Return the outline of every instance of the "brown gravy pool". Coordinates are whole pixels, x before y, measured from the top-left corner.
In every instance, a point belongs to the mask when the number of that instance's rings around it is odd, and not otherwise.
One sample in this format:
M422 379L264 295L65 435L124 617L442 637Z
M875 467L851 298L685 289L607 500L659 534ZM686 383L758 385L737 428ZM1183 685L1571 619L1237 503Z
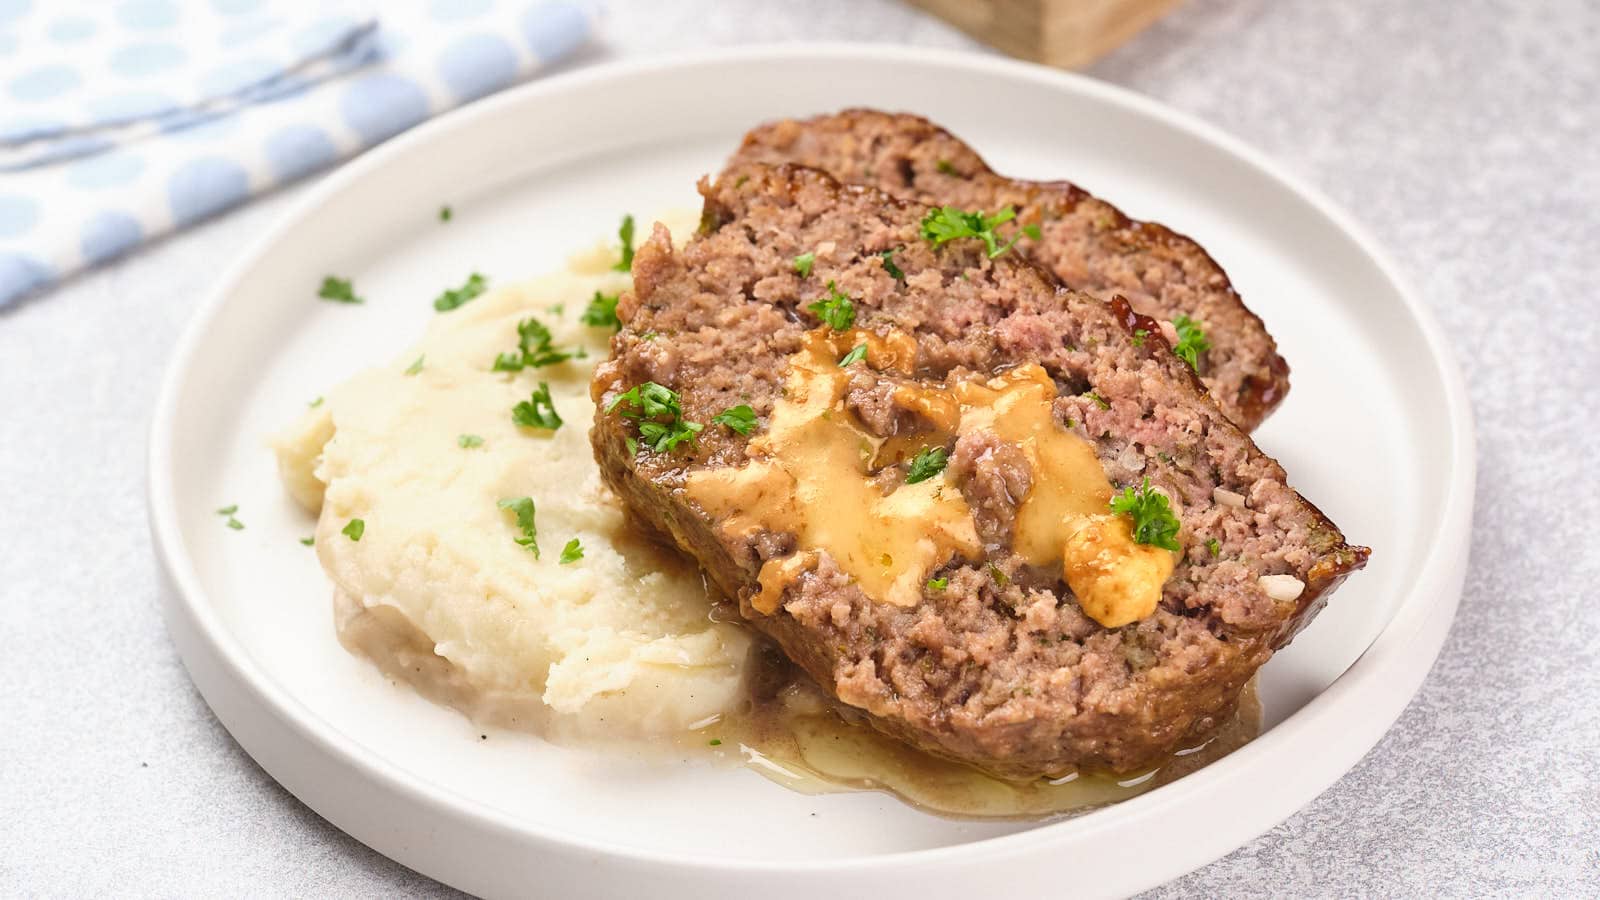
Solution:
M846 720L816 686L765 640L758 642L745 710L698 724L677 741L658 743L662 760L699 757L720 765L743 766L787 788L809 794L855 791L884 791L921 810L948 817L1029 819L1060 817L1131 798L1221 758L1256 737L1260 729L1260 708L1253 679L1242 694L1237 713L1200 746L1181 752L1160 767L1130 776L1083 774L1025 782L1007 781L913 749L862 724ZM431 701L458 710L476 723L536 733L561 741L538 698L486 696L474 689L410 622L386 609L368 610L341 594L334 598L339 639L349 651L371 659L391 681L405 683ZM630 744L625 748L637 756L640 747Z

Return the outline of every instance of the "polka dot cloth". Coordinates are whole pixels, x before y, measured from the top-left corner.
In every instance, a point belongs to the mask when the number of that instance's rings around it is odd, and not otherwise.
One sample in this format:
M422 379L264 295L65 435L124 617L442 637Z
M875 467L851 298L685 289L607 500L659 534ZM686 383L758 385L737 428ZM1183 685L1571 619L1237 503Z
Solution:
M595 25L595 0L394 0L387 2L268 0L0 0L0 236L0 309L84 268L111 260L152 239L210 217L255 195L350 157L439 113L518 83L588 40Z

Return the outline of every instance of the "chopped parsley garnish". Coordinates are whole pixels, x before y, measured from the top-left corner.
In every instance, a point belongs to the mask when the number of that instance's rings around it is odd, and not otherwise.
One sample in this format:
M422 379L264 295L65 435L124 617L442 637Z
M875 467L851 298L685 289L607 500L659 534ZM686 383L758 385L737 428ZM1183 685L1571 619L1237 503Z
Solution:
M584 557L584 551L578 538L571 538L564 546L560 556L559 563L563 565L572 563Z
M537 531L535 521L535 502L529 497L521 497L501 499L496 503L499 508L510 511L515 515L517 527L521 530L522 534L514 539L517 544L531 551L536 559L540 558L540 550L537 540Z
M1095 391L1091 390L1081 395L1086 397L1096 404L1101 410L1110 410L1111 404Z
M621 244L621 254L619 262L612 268L616 271L630 273L635 251L633 246L635 227L633 215L629 214L623 217L618 233Z
M1187 363L1194 370L1198 372L1198 355L1212 348L1205 334L1197 322L1184 315L1180 315L1172 321L1179 339L1172 351Z
M353 541L358 542L362 539L364 532L365 524L363 519L355 518L350 520L341 532Z
M238 504L232 504L216 510L216 514L222 516L226 517L225 525L232 530L243 530L245 525L233 516L238 510Z
M1206 540L1206 546L1212 557L1218 557L1220 554L1220 544L1218 540L1214 538Z
M308 404L308 408L316 408L321 406L324 402L324 397L319 396Z
M242 522L231 516L226 519L225 525L229 528L235 530L243 530L245 527Z
M326 275L317 294L321 298L341 303L358 304L364 302L363 298L355 294L351 280Z
M498 354L492 367L494 371L516 372L526 367L536 368L559 363L574 357L573 353L552 347L552 333L536 318L529 318L518 323L517 330L519 336L518 351Z
M794 257L793 264L794 271L804 278L809 277L812 271L815 259L815 252L808 252Z
M621 407L620 414L637 422L640 436L647 447L658 453L670 452L682 443L693 442L704 426L700 423L685 420L682 412L681 399L677 393L654 382L646 382L616 396L605 411L611 413Z
M563 423L553 404L547 382L540 382L538 389L533 391L529 400L517 403L512 410L513 422L519 426L543 429L553 431L559 428Z
M1149 334L1149 330L1140 328L1134 331L1131 340L1136 347L1143 347L1145 339Z
M425 359L425 355L418 357L403 373L408 376L414 376L422 371Z
M1003 588L1009 583L1010 579L1008 575L993 562L987 563L987 569L993 582L998 586Z
M854 304L848 296L838 290L835 282L829 281L827 285L829 292L829 298L811 303L807 308L816 315L824 323L836 331L848 330L854 323L856 314Z
M1141 488L1126 487L1122 494L1113 496L1109 506L1111 512L1128 515L1132 520L1134 540L1138 543L1160 547L1172 551L1180 551L1181 547L1176 540L1181 524L1170 508L1168 498L1163 494L1150 488L1149 478L1145 477Z
M1031 239L1037 241L1042 238L1042 231L1037 224L1028 224L1021 228L1022 233Z
M864 343L856 346L841 358L838 363L839 367L846 367L865 358L867 354L867 345Z
M950 175L956 175L957 171L951 162L946 159L939 159L936 164L936 168L939 173Z
M458 436L458 446L464 449L468 449L480 447L484 444L484 438L478 435L465 433Z
M947 452L944 447L925 448L917 453L911 462L906 479L906 484L916 484L934 477L943 471L947 464Z
M996 227L1015 218L1017 210L1009 206L992 216L985 216L981 211L967 212L951 206L930 209L921 224L921 236L938 247L950 241L965 238L976 238L984 243L989 258L997 257L1005 252L1020 239L1022 232L1014 235L1011 241L1001 245L1000 236L995 232Z
M938 577L929 579L926 584L927 590L935 592L942 591L946 589L948 585L948 577Z
M480 273L473 272L459 289L448 289L442 292L433 302L433 306L436 311L443 312L453 310L478 297L486 290L487 284L486 279Z
M621 295L608 295L596 291L580 317L583 324L595 327L609 327L615 330L619 330L621 325L616 309Z
M441 222L449 222L453 217L453 209L448 205L444 205L439 208L438 217Z
M313 546L315 542L315 536L309 536L304 538L300 539L300 543L305 546Z
M709 746L720 746L723 740L714 738L708 741Z
M234 514L238 511L238 504L233 504L216 510L217 515L230 516Z
M750 405L742 404L730 408L718 414L711 419L712 424L720 424L735 432L747 436L754 430L757 424L756 416Z
M878 255L882 260L882 265L885 271L898 281L905 281L906 275L893 260L895 249L881 251Z

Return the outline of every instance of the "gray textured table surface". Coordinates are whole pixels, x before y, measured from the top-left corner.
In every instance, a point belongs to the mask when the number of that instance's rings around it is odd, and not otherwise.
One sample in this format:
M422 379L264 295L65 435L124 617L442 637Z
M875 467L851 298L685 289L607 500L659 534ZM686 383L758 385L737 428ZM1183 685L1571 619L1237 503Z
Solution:
M1366 223L1412 276L1463 361L1478 422L1480 469L1471 569L1458 618L1434 672L1396 726L1365 760L1302 812L1224 859L1155 893L1162 896L1600 895L1600 544L1600 482L1584 464L1600 448L1593 386L1600 381L1600 8L1591 0L1343 0L1194 0L1092 71L1205 118L1261 148L1330 193ZM0 669L0 895L435 896L450 893L341 834L286 794L235 745L191 687L164 630L142 499L145 428L169 349L220 264L275 219L304 187L266 199L0 316L0 631L8 643ZM960 33L890 2L613 2L612 38L583 61L753 40L833 38L973 47Z

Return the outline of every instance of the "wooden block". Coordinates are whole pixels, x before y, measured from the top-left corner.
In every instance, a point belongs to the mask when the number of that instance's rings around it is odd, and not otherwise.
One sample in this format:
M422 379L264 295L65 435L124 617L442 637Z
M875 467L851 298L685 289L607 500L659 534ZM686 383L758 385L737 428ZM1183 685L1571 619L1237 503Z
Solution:
M1179 0L909 0L914 5L940 16L973 36L1013 56L1064 68L1076 68L1089 65L1139 32L1176 6Z

